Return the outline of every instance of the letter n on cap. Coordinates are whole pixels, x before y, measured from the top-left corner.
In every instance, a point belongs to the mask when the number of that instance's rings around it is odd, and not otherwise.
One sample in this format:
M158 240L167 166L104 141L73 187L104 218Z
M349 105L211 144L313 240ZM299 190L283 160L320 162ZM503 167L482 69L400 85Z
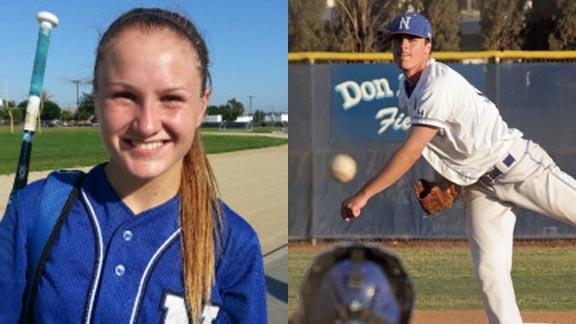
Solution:
M409 24L412 17L402 17L400 23L399 29L402 30L409 30L410 28Z

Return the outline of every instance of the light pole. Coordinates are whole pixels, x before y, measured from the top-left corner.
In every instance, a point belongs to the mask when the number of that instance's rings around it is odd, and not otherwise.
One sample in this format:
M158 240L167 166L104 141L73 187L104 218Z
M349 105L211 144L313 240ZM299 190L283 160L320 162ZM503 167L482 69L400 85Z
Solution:
M79 107L79 88L80 84L86 84L90 83L90 80L88 79L67 79L68 82L75 84L76 88L76 109L80 108Z
M252 115L252 99L255 97L253 96L249 96L249 115Z

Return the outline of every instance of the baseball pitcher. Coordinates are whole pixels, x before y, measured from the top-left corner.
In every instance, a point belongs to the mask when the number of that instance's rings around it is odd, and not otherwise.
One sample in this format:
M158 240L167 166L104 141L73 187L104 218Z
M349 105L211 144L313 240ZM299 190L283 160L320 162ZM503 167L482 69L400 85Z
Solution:
M399 93L399 104L410 113L411 126L406 140L385 165L382 170L355 194L342 203L341 215L345 221L358 217L370 198L389 187L407 172L421 156L444 178L457 186L443 186L435 188L429 184L417 184L416 189L419 201L430 215L449 205L458 196L459 186L464 188L463 196L473 259L483 298L485 308L490 323L522 324L522 319L517 305L511 276L513 236L517 207L530 209L570 224L576 224L576 180L560 170L547 153L537 144L524 138L521 131L509 127L501 117L498 109L491 101L454 70L431 57L432 43L432 27L425 17L415 13L406 13L394 19L384 40L392 43L394 61L405 74Z

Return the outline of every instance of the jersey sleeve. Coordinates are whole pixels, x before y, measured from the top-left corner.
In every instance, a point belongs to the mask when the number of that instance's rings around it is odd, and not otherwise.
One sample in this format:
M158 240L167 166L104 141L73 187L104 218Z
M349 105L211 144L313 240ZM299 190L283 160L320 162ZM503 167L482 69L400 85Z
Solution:
M456 95L456 91L451 91L455 85L450 83L446 77L435 79L433 84L431 84L424 88L420 96L416 98L415 106L415 110L412 117L412 124L430 126L440 128L446 128L446 124L450 117L451 110L454 106Z
M0 224L0 323L18 323L24 302L26 287L27 255L27 239L32 226L33 219L32 215L37 208L37 202L35 198L39 196L39 191L41 186L41 182L37 182L16 193L12 200L8 205Z
M260 244L257 235L250 225L227 206L223 204L223 222L222 253L219 259L217 267L216 280L222 303L217 323L267 323L265 274Z

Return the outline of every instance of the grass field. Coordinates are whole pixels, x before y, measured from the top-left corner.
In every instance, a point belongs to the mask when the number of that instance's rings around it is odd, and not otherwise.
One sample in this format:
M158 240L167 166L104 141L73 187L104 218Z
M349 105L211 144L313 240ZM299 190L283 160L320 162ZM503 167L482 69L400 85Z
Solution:
M473 272L472 261L468 246L450 248L412 247L408 248L390 249L400 257L411 276L417 292L416 310L482 310L482 302L478 286ZM576 310L576 280L574 264L576 264L576 246L551 247L538 246L514 248L513 277L518 304L521 310L560 311ZM307 267L318 251L290 246L289 252L289 310L295 310L298 306L298 293L300 284Z
M32 157L30 169L36 171L88 166L107 161L107 156L100 138L98 128L45 128L41 132L37 132L34 137ZM241 150L251 149L286 144L288 139L260 136L248 136L220 135L216 132L203 132L202 136L207 154L213 154ZM9 174L15 172L20 148L21 136L20 128L11 133L9 128L0 126L0 139L2 143L0 147L0 174Z

